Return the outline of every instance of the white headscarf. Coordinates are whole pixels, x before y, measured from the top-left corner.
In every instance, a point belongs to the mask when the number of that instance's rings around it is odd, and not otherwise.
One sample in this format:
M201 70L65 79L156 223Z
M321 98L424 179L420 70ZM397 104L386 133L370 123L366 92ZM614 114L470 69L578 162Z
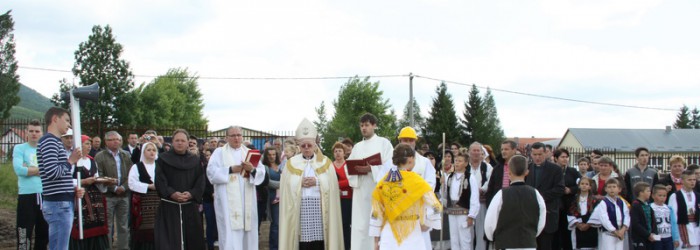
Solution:
M150 142L147 142L142 145L141 150L142 150L141 153L139 161L142 162L144 162L145 158L145 151L148 144L154 145L153 146L156 150L156 155L154 160L157 160L158 158L158 149L156 145L154 143Z

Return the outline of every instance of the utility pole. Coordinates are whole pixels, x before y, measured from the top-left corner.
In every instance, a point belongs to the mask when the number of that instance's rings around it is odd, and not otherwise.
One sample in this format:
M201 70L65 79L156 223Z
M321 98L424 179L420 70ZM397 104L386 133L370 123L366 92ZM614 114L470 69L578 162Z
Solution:
M409 123L411 127L414 127L414 121L413 102L413 77L412 73L409 73L409 96L408 107L409 119Z

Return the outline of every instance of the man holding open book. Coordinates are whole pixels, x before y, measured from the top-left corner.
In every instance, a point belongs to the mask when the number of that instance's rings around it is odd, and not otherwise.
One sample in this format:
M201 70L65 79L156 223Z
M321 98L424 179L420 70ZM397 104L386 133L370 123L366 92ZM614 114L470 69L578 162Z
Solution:
M376 186L379 179L383 177L382 165L389 169L392 164L393 147L388 139L375 135L374 131L377 127L377 118L369 113L365 113L360 119L360 129L363 137L363 141L358 142L353 148L348 160L368 159L379 152L381 165L376 165L358 166L351 170L347 164L348 172L360 172L356 175L350 174L348 176L349 183L353 190L353 196L351 232L351 250L365 250L374 248L374 238L369 236L369 224L371 207L372 193Z
M222 147L216 149L210 158L207 169L207 176L214 187L215 191L214 203L219 237L219 248L236 250L251 249L258 249L258 221L256 197L256 190L255 186L260 184L264 181L265 173L265 167L259 163L260 155L258 151L250 150L242 144L242 129L238 127L228 127L226 136L227 144Z

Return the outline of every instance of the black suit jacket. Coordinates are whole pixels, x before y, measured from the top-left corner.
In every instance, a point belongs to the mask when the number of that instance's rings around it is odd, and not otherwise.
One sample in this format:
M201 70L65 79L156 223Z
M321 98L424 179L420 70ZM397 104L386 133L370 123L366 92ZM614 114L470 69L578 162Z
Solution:
M650 215L651 232L647 228L647 223L642 206L641 201L635 199L632 203L630 211L630 229L632 241L634 243L638 243L651 244L648 239L651 233L658 234L657 230L657 226L655 218L654 210L650 208Z
M141 152L139 147L136 147L130 155L131 155L131 161L135 164L139 162L140 162L140 160ZM124 150L127 152L129 152L129 146L127 145L128 146L124 146L123 150Z
M501 190L504 176L504 164L501 163L494 167L491 174L485 195L486 199L486 203L487 207L491 202L496 193L500 190Z
M543 231L547 233L553 233L557 231L558 227L559 207L561 203L561 198L564 193L564 182L563 173L561 167L551 162L545 161L539 171L543 171L536 185L535 179L536 175L534 170L535 166L534 163L530 163L529 168L529 173L525 179L525 183L537 189L544 200L546 205L546 223Z
M570 189L570 194L565 194L561 197L562 202L560 210L568 210L572 204L573 200L575 199L575 195L577 194L579 189L578 186L578 181L581 177L580 172L575 169L571 167L567 167L563 173L564 181L564 186Z

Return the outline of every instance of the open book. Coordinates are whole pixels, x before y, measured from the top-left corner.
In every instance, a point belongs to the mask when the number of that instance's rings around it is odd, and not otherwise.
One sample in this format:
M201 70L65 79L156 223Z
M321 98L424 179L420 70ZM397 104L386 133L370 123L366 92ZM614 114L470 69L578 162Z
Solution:
M346 163L348 174L353 175L364 175L370 172L371 170L370 171L366 171L358 170L357 167L360 166L371 166L382 165L382 160L379 152L375 154L370 156L363 159L347 160Z

